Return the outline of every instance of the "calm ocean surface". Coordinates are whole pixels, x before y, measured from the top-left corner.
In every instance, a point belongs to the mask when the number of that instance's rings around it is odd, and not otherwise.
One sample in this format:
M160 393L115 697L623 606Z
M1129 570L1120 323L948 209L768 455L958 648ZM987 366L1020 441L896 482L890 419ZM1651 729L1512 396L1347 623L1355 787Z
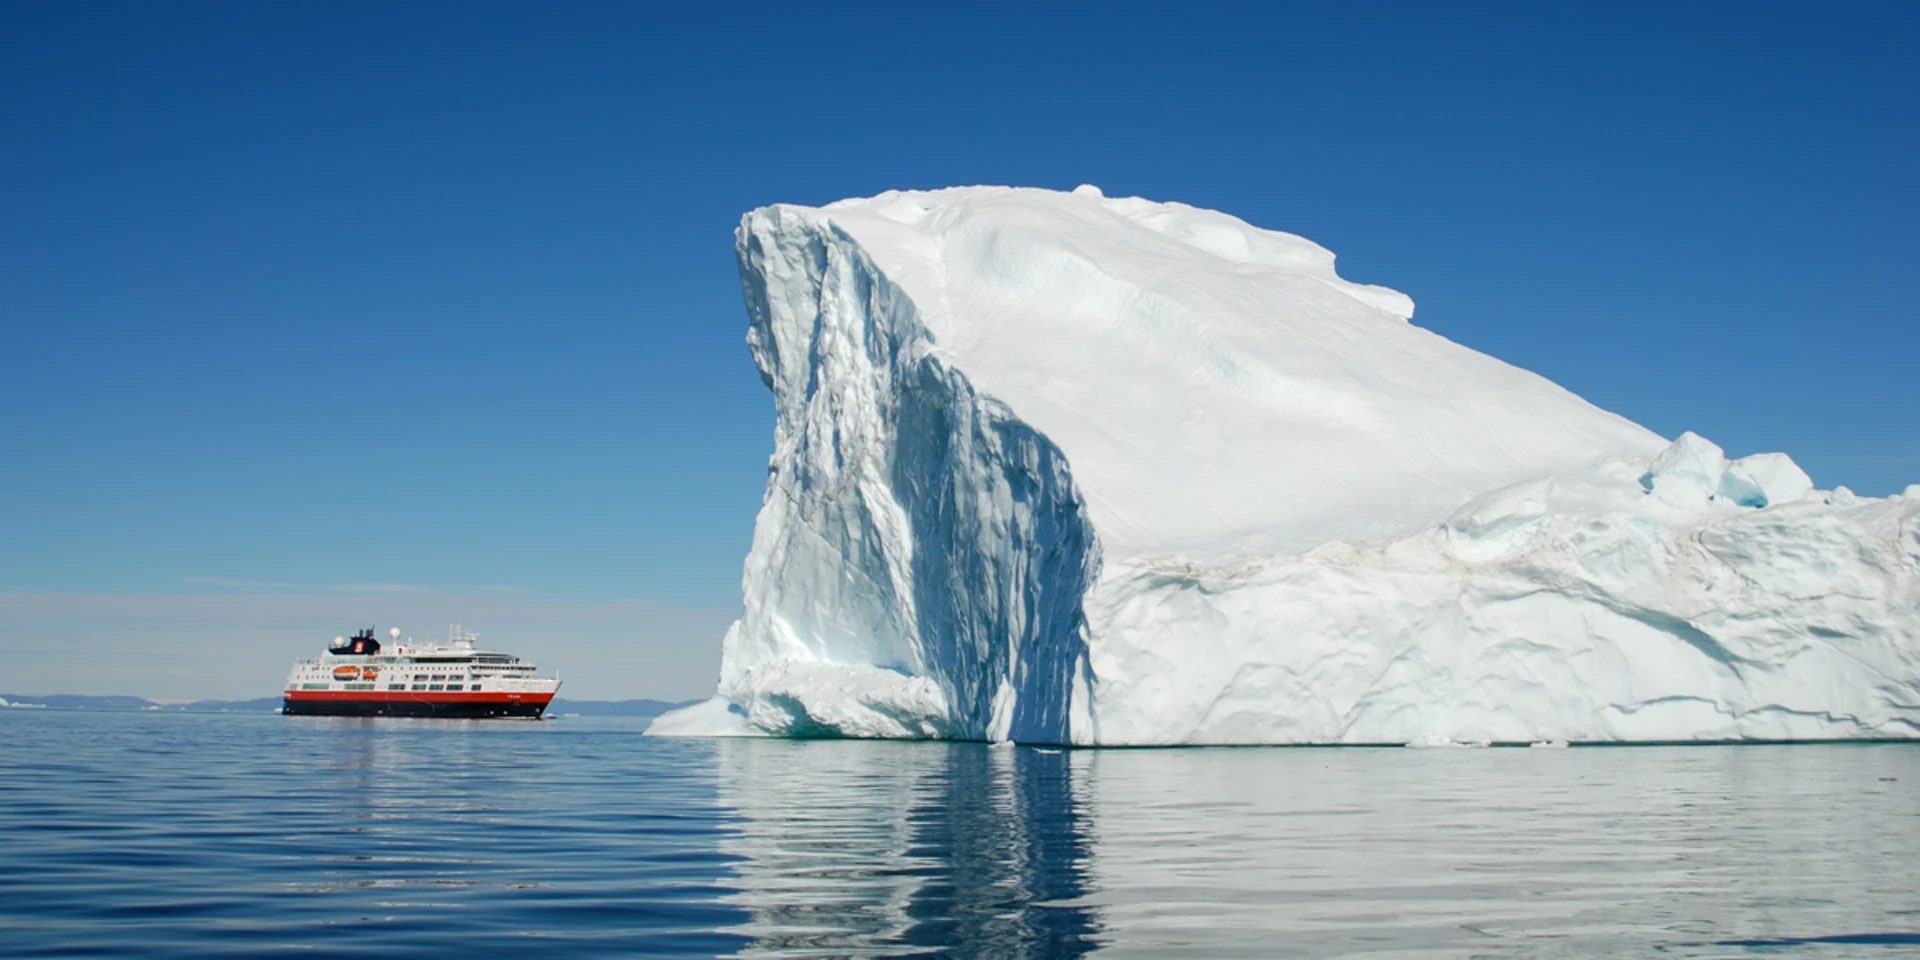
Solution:
M1339 749L1052 750L939 744L650 740L635 721L565 718L545 723L354 720L245 715L0 710L0 956L246 957L295 952L304 957L850 956L1585 957L1890 957L1920 953L1920 745L1443 750Z

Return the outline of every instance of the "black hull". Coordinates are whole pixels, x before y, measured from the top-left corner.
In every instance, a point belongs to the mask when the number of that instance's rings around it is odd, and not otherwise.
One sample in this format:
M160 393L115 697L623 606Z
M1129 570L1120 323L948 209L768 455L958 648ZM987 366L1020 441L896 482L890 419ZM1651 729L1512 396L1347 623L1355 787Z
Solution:
M416 701L297 700L283 700L283 713L287 715L469 719L513 718L524 719L539 719L546 709L547 703L507 702L440 702Z

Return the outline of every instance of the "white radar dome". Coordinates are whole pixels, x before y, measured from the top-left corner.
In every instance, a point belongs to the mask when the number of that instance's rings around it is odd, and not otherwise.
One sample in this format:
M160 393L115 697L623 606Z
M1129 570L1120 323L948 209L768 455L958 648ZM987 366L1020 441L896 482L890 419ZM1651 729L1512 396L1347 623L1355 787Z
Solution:
M391 639L397 641L401 635L401 629L394 627L389 629L389 635Z
M342 636L336 636L334 639L334 646L344 646L346 637Z

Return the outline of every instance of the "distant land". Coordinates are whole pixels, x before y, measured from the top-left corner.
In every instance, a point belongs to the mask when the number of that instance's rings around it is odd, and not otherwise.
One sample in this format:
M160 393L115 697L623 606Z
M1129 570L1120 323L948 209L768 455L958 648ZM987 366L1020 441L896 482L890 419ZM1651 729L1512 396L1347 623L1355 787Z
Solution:
M0 707L129 711L143 710L185 712L279 712L283 699L278 696L241 700L203 700L186 703L161 703L133 696L33 695L0 693ZM613 716L651 718L673 709L699 701L671 702L645 698L613 701L556 699L550 703L546 716Z

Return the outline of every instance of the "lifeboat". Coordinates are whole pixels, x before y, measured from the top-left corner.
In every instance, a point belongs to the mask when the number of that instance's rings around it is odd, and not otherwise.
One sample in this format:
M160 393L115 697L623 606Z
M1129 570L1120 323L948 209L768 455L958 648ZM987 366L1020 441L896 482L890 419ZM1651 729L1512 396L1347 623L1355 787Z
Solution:
M361 675L361 668L347 664L333 668L332 675L335 680L349 682L359 679Z

